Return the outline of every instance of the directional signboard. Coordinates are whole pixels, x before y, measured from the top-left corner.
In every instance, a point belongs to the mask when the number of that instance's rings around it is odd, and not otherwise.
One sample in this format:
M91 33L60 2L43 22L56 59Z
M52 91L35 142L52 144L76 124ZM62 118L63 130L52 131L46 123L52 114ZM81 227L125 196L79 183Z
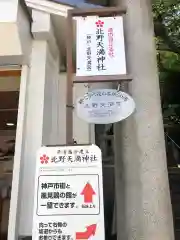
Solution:
M104 240L104 221L102 175L102 162L101 151L97 146L92 145L81 146L77 145L75 146L43 147L38 151L37 158L37 166L36 170L35 183L33 228L32 235L34 240L44 240L48 239L59 240L77 240L84 239Z

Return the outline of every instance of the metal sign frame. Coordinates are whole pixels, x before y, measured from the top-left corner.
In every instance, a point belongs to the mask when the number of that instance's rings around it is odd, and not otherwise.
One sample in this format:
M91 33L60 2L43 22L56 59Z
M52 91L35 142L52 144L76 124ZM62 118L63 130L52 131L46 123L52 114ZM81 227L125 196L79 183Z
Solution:
M73 17L85 17L89 16L110 17L115 16L122 15L126 14L126 9L124 8L112 7L103 7L103 8L81 9L74 9L68 10L67 21L67 38L66 49L67 57L66 61L67 69L67 78L66 101L66 143L71 145L72 143L73 145L73 107L73 84L76 83L86 83L109 82L124 82L124 81L128 82L132 80L132 78L129 74L117 75L108 75L102 76L104 75L92 76L73 76L74 72L75 72L73 68Z

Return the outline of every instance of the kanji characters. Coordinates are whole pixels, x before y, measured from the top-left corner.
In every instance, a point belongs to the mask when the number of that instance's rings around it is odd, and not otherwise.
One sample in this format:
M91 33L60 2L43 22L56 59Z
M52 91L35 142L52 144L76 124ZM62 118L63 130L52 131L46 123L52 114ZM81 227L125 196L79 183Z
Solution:
M51 222L45 223L41 222L40 224L39 222L38 234L39 232L39 240L70 240L72 239L71 235L63 233L63 229L67 227L67 223L65 222Z
M102 71L106 70L106 68L105 64L106 58L105 54L106 54L104 46L104 30L103 28L104 24L105 23L100 20L99 19L96 23L96 28L97 26L96 33L97 50L96 56L97 54L97 69L98 71Z
M92 69L92 61L91 56L92 58L91 54L92 56L91 45L91 35L88 34L86 37L86 43L87 47L86 51L87 59L86 67L87 71L91 71Z

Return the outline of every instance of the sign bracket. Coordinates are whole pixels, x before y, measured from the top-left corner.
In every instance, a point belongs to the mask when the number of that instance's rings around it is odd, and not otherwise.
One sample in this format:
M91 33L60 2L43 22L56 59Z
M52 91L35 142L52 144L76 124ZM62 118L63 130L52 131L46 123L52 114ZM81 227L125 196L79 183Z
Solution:
M124 74L126 75L110 75L102 76L104 75L100 76L102 75L96 76L76 76L75 75L74 80L75 78L74 83L88 83L107 82L107 83L110 82L117 82L128 81L126 82L132 81L132 76L128 74Z
M116 83L124 82L128 82L132 80L132 76L128 74L121 75L89 76L74 76L73 61L73 17L85 17L90 16L109 17L113 17L126 14L126 8L124 7L104 7L100 8L80 9L77 8L68 10L67 21L67 42L66 46L67 58L66 62L67 68L67 79L66 102L66 142L68 145L73 143L73 106L73 92L73 84L76 83L88 83L109 82L118 82Z

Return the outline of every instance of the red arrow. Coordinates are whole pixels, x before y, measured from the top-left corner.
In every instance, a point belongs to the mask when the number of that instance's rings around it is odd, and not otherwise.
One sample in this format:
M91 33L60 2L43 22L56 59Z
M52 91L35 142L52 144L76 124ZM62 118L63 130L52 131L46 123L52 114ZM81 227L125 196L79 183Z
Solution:
M91 225L85 228L88 229L84 232L76 232L76 239L85 239L83 240L88 239L90 238L90 237L95 235L96 231L97 224L96 226L96 224L92 224L94 225Z
M92 187L90 183L87 183L84 188L82 192L81 191L81 195L84 195L84 202L87 203L92 203L93 201L93 195L95 195L96 194Z

